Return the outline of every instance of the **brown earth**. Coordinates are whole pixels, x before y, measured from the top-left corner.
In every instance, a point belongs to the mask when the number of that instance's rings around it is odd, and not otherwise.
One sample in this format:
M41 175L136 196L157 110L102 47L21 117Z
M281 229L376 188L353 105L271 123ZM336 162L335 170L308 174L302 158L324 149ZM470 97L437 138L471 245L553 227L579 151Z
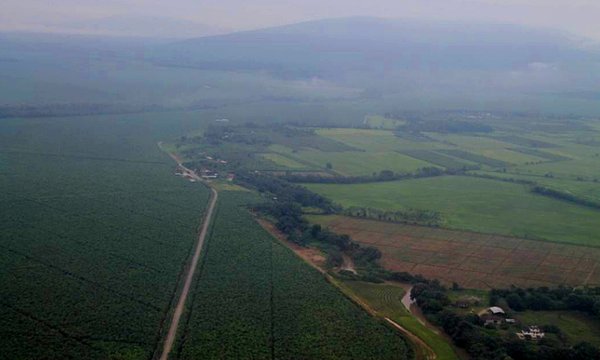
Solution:
M354 240L362 244L376 246L382 253L382 265L393 271L404 271L437 279L448 284L454 282L469 288L489 288L507 287L511 285L526 287L530 286L583 285L600 286L600 248L589 247L523 239L510 237L390 223L377 221L336 216L327 218L322 216L323 224L337 233L350 235Z

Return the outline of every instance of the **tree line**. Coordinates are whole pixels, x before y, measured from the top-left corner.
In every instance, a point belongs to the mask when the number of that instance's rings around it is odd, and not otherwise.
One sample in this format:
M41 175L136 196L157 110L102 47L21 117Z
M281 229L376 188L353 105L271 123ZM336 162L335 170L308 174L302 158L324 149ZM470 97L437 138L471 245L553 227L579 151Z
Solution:
M350 207L342 211L343 214L348 216L362 218L415 225L435 227L441 226L443 223L443 219L440 213L436 211L415 209L398 210L394 211L388 211L365 207Z
M545 186L540 185L536 185L531 188L531 191L534 193L550 197L560 200L571 202L580 205L597 209L600 209L600 203L580 197L579 197L568 192L550 188Z
M414 172L401 173L390 170L383 170L378 173L374 173L370 175L356 176L333 176L313 174L303 175L288 173L279 177L291 183L313 183L336 184L352 184L395 181L409 179L414 179L447 175L460 175L469 170L474 170L473 168L451 169L444 169L437 167L423 167Z

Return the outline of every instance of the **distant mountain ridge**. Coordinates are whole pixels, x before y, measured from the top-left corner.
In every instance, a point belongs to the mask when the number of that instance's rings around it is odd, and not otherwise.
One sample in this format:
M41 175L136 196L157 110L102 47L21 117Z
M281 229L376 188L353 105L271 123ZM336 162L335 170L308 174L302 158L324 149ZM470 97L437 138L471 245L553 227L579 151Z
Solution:
M314 21L263 29L192 39L167 45L161 49L162 55L156 57L157 61L174 65L205 67L219 67L225 69L249 69L303 71L322 75L331 71L376 70L382 66L392 69L440 70L447 69L515 69L533 63L554 63L598 59L598 54L592 55L589 51L580 46L574 37L554 31L532 29L516 25L498 25L424 22L359 17Z

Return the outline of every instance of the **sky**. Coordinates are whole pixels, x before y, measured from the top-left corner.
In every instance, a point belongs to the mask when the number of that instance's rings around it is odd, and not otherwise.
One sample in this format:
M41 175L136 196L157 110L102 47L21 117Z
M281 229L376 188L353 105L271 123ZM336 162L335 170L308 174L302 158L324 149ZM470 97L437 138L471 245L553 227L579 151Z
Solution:
M325 18L353 16L370 16L445 21L461 21L489 23L511 23L535 27L553 28L600 41L600 0L594 0L147 0L146 0L1 0L0 5L0 31L54 32L173 37L192 37L239 30L244 30Z

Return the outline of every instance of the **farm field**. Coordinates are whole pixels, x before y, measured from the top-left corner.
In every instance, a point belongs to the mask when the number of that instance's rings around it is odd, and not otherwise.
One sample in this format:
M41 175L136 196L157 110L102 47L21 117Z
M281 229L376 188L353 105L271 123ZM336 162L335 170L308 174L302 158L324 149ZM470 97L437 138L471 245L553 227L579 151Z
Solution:
M494 177L502 179L513 179L531 181L549 188L567 192L581 198L596 202L600 202L600 183L592 181L583 181L574 179L553 177L551 178L538 175L526 175L511 173L492 172L482 171L473 171L474 174Z
M196 237L196 230L208 197L207 189L173 176L173 162L156 147L156 134L167 133L159 121L133 116L55 118L48 120L3 119L0 123L0 194L3 209L0 213L0 283L3 292L0 301L0 357L14 359L105 359L109 358L150 359L158 344L180 274Z
M403 154L393 152L389 153L349 151L341 152L324 152L316 150L307 150L305 151L299 151L295 156L304 161L314 164L318 167L325 168L328 162L331 164L334 171L344 176L351 176L370 175L374 173L378 173L382 170L391 170L395 172L413 172L423 167L430 166L430 164L421 160L410 157Z
M404 271L442 280L448 284L455 282L464 287L483 289L508 287L514 285L523 287L536 286L554 286L565 284L576 286L583 285L596 286L600 285L600 249L588 247L521 239L496 235L490 235L397 224L339 216L311 215L309 221L326 226L338 233L347 234L360 243L375 246L382 251L382 266L394 271Z
M273 162L274 163L283 167L286 169L301 170L308 170L306 165L292 159L276 153L267 153L262 155L262 157Z
M216 358L293 359L303 358L309 359L408 359L408 349L403 339L380 321L373 318L339 292L319 273L305 263L257 224L245 207L248 202L256 201L256 194L239 191L222 191L219 196L216 216L200 267L185 326L181 333L175 359Z
M356 281L344 281L343 286L350 290L353 294L366 303L380 316L390 318L405 328L426 343L435 353L438 359L442 360L459 359L447 340L422 324L412 315L408 311L402 303L402 299L405 294L404 289L398 285L386 284L378 284Z
M444 227L463 230L549 240L557 242L595 246L600 246L600 212L586 207L530 193L526 186L494 180L460 176L445 176L431 178L375 183L344 185L334 184L306 184L307 188L329 198L345 207L357 206L389 210L414 209L439 211L445 221Z

